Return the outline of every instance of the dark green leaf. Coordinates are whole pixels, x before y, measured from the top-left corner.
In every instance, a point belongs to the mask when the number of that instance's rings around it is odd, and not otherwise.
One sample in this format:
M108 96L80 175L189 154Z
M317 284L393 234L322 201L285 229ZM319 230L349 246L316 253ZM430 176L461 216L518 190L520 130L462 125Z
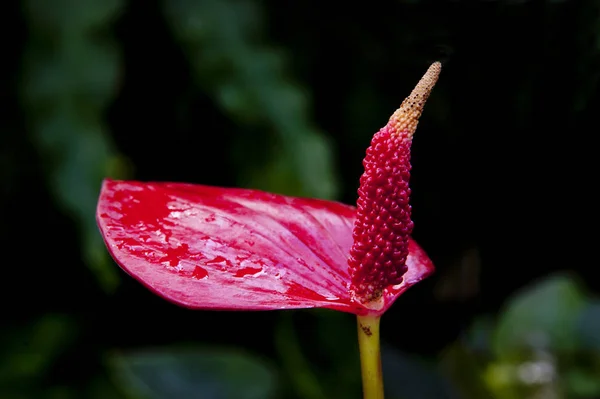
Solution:
M600 300L596 300L588 304L581 313L577 325L579 335L583 348L600 352Z
M393 399L457 399L458 397L449 383L436 369L436 368L420 359L408 355L396 350L392 346L383 345L381 354L386 398Z
M204 349L168 350L161 350L115 355L112 362L116 376L126 389L144 398L155 399L265 399L273 398L275 393L275 376L272 370L259 358L234 350Z
M507 359L528 349L542 349L547 348L560 351L567 351L576 349L578 344L577 335L577 320L586 303L586 299L582 291L573 279L566 275L556 275L529 286L509 300L506 309L500 317L493 339L493 348L497 357Z
M178 40L183 43L198 81L204 89L213 95L220 106L242 125L258 127L263 134L252 139L264 142L265 146L274 139L267 135L272 134L282 146L268 155L275 161L266 160L260 168L246 161L242 182L252 184L254 188L283 193L331 199L336 198L338 189L332 154L332 148L326 137L312 122L308 110L308 96L287 74L286 59L283 52L264 43L265 39L259 27L263 26L261 3L248 1L212 0L207 1L174 0L165 2L166 14ZM280 160L286 160L288 173L268 172L265 179L265 168L281 168ZM290 190L288 181L295 182L297 186Z

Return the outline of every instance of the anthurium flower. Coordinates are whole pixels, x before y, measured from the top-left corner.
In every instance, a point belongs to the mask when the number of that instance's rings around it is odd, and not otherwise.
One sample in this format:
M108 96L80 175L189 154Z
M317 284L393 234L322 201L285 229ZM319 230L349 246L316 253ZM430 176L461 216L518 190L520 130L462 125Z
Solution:
M108 249L115 260L124 270L155 293L179 305L194 309L237 310L265 310L321 307L352 313L359 316L359 340L376 339L377 357L370 360L378 361L378 319L404 291L433 272L432 261L410 236L413 226L409 202L410 146L424 104L437 80L442 65L436 62L431 66L410 95L380 131L374 135L363 162L365 170L361 178L356 208L339 202L285 196L251 189L225 188L181 183L104 180L97 208L97 222ZM382 397L382 384L378 380L363 380L365 397ZM362 365L376 374L377 363Z

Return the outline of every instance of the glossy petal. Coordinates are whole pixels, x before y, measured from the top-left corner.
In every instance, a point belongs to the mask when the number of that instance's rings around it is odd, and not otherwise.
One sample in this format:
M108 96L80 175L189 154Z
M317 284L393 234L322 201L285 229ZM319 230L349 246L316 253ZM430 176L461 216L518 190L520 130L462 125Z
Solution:
M433 265L423 250L411 239L407 263L408 270L401 284L386 288L378 309L370 309L350 299L347 257L352 243L352 231L356 208L335 202L284 196L255 190L223 188L177 183L151 183L104 180L97 209L97 221L109 251L123 269L155 293L174 303L193 309L261 310L323 307L358 314L383 314L401 293L433 272Z

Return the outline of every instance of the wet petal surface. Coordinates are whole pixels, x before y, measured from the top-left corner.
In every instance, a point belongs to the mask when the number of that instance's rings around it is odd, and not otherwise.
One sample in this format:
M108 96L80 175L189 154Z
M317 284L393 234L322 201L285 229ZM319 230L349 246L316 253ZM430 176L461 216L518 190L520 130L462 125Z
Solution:
M356 208L336 202L283 196L255 190L224 188L178 183L151 183L104 180L97 210L97 221L107 246L116 262L127 272L155 293L177 304L193 309L260 310L321 307L359 314L384 312L403 291L433 272L433 266L425 253L414 241L410 240L407 272L402 283L384 290L383 301L375 311L350 299L347 257L352 243L352 231Z

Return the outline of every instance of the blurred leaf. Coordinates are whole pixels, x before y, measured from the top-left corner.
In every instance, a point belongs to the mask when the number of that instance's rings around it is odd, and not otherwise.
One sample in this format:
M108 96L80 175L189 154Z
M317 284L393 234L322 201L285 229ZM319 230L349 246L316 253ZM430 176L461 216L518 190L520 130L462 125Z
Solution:
M456 393L445 378L432 366L426 363L422 360L408 355L401 352L388 345L382 345L381 355L386 397L390 399L443 399L458 398Z
M55 197L59 205L78 225L81 234L83 258L105 290L112 291L118 282L117 269L113 267L105 250L95 222L95 206L102 179L111 174L115 177L123 177L124 163L114 150L103 123L104 112L115 94L119 63L119 59L116 48L109 39L97 33L99 28L110 26L121 8L121 0L83 0L73 4L64 0L41 1L37 0L27 0L25 6L29 35L25 55L22 98L28 121L32 139L45 163L48 187Z
M586 306L581 313L577 325L579 335L583 348L600 352L600 300L595 300Z
M318 350L321 358L326 357L328 365L327 374L318 376L324 381L324 386L328 394L328 398L344 398L359 397L362 390L360 363L360 357L358 345L356 318L344 313L326 310L310 310L317 316Z
M578 345L577 326L576 322L586 303L585 297L578 285L568 275L556 275L529 286L509 300L506 309L500 317L493 339L493 350L499 359L510 359L527 349L542 349L547 348L558 351L568 351L576 349Z
M86 387L86 392L85 397L89 399L131 399L132 397L121 390L114 378L110 379L105 373L95 376L91 382Z
M111 360L115 377L123 384L124 388L144 398L153 399L268 399L274 397L276 388L276 378L272 370L260 359L235 350L190 348L185 350L181 349L161 350L133 353L116 354Z
M478 355L489 355L492 338L495 327L495 320L490 316L485 315L477 318L473 321L471 325L466 331L460 340L466 348Z
M3 330L0 355L3 360L0 364L0 397L7 397L11 391L29 387L34 387L36 382L40 380L60 354L71 341L77 331L77 327L71 319L65 316L56 314L57 315L46 315L36 320L32 326L21 329Z
M298 337L292 323L292 312L285 312L279 319L275 337L275 342L278 352L281 357L288 377L293 385L293 389L299 397L306 399L325 399L326 397L318 379L313 372L309 362L304 355L299 343Z
M568 385L571 396L569 397L584 398L596 398L600 396L600 380L598 370L588 370L580 368L574 368L565 374L565 378Z
M108 20L113 19L122 6L121 0L106 0L102 1L88 0L82 0L74 2L69 0L28 0L25 7L32 18L31 21L37 26L41 28L47 28L59 30L72 27L80 31L101 26Z
M164 3L167 16L177 38L183 42L200 85L210 92L225 110L242 124L255 125L267 134L275 133L274 139L280 144L279 153L272 152L259 166L241 159L239 169L244 170L243 183L250 183L256 188L292 195L310 196L329 199L337 197L338 188L332 157L331 146L325 135L314 126L308 115L308 98L300 87L294 84L286 72L285 58L282 52L262 43L264 39L260 27L264 26L260 3L246 0L211 0L199 2L191 0L171 0ZM272 171L281 167L281 159L288 163L294 176L268 172L267 178L263 179L265 170ZM290 191L289 180L298 182L298 187ZM268 139L264 136L254 138L266 143Z
M440 364L440 369L443 375L447 377L452 383L452 384L460 394L460 399L481 399L493 397L486 386L482 373L486 362L476 356L473 350L458 342L453 344L444 351L441 357Z
M59 386L57 387L53 387L49 389L46 389L42 395L36 396L37 397L45 399L77 399L79 396L75 389L69 387L63 386Z

